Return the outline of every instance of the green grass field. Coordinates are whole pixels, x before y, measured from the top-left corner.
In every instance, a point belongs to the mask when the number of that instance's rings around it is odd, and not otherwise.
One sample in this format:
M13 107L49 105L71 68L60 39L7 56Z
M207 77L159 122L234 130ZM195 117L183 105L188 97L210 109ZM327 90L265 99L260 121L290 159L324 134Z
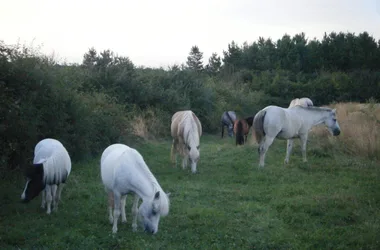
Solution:
M380 169L378 163L345 155L337 155L327 152L323 152L311 142L308 146L308 163L302 163L301 154L297 141L288 166L284 167L283 162L286 142L277 140L268 151L265 169L258 169L257 146L249 145L236 147L233 139L210 135L201 138L201 157L198 167L198 174L192 175L190 169L172 168L169 159L171 139L139 144L135 147L142 155L164 190L171 193L171 204L169 216L161 218L158 234L152 236L144 233L141 228L137 233L132 232L131 221L132 195L127 200L127 224L119 224L118 233L113 237L107 217L107 197L101 182L98 158L85 163L73 163L72 171L67 184L63 191L59 211L48 216L40 207L41 197L37 198L27 205L20 203L20 198L25 182L24 178L19 174L4 178L0 184L0 249L182 249L380 249Z

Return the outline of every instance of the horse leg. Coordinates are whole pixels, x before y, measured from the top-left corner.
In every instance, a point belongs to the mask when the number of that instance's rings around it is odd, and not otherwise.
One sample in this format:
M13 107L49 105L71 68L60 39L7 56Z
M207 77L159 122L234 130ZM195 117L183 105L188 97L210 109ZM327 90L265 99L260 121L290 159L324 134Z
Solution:
M108 193L108 204L109 220L110 224L114 223L113 222L113 207L114 201L113 192L111 191L109 192Z
M307 162L306 151L306 147L308 138L308 134L304 134L306 135L300 135L301 144L301 148L303 160L303 162Z
M171 150L171 162L174 163L175 163L175 158L174 160L175 155L176 145L176 139L173 139Z
M51 192L52 194L51 190L51 186L50 185L46 185L45 189L46 193L46 197L47 211L46 213L49 214L51 213L51 209L52 197Z
M65 183L62 183L58 185L58 188L56 198L56 211L58 208L58 203L60 202L61 198L61 194L63 189L65 185Z
M183 169L185 169L187 167L188 163L188 156L186 154L183 156L182 165Z
M224 134L224 126L222 123L221 128L221 138L223 138Z
M259 151L260 158L259 163L259 167L261 167L263 168L265 163L265 159L266 153L268 149L273 142L274 138L266 136L265 136L261 143L260 142Z
M114 204L113 219L113 223L112 232L115 233L116 233L118 229L117 227L118 219L121 213L120 209L121 205L121 197L120 193L116 192L113 193L114 200Z
M286 156L284 162L286 163L284 164L288 164L290 155L292 151L293 143L293 139L288 139L287 142Z
M127 195L125 195L121 197L121 211L122 223L126 223L127 222L125 209L126 203L126 201Z
M57 185L52 185L51 191L52 193L52 201L53 211L56 211L57 209Z
M45 209L46 205L46 189L42 190L42 197L41 208L44 209Z
M140 197L136 194L135 193L134 201L132 207L132 218L133 216L132 223L132 229L135 233L137 230L137 220L138 208L138 204Z

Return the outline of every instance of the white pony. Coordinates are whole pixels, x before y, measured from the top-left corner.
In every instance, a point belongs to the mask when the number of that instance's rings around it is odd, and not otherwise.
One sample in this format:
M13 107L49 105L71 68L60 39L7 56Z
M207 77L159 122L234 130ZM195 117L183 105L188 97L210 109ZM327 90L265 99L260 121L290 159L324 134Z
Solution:
M200 122L196 115L192 111L189 110L185 111L179 111L175 113L172 117L171 122L171 136L173 137L173 141L171 151L171 161L177 165L177 152L183 157L182 164L183 169L187 167L188 162L187 159L189 159L191 163L191 169L192 173L196 173L197 169L197 163L200 157L200 153L199 149L200 143L200 138L202 134L202 127Z
M292 107L300 105L299 106L307 107L314 106L312 101L310 101L312 100L306 97L302 97L304 98L296 98L292 100L288 108L292 108Z
M308 107L296 106L292 108L284 108L276 106L268 106L261 110L255 115L253 125L256 135L256 139L259 144L259 148L258 149L260 157L259 167L264 167L265 154L275 138L286 139L301 138L303 161L306 162L306 146L309 130L314 126L320 124L325 124L332 135L337 136L340 134L340 128L337 120L336 119L336 109L316 107ZM288 162L291 151L291 145L287 150L285 162Z
M28 167L26 172L27 180L24 190L21 196L22 201L26 203L28 202L38 195L42 190L42 202L41 207L44 208L47 203L47 214L51 214L51 205L53 201L53 211L57 210L62 190L71 171L71 159L65 147L57 140L48 138L40 141L35 147L33 165Z
M126 222L125 206L127 194L132 192L136 195L133 203L132 210L133 219L132 224L133 231L137 231L137 214L139 213L143 218L144 230L153 234L157 233L160 216L166 216L169 212L169 197L170 193L166 194L161 187L149 169L144 160L138 151L123 144L113 144L105 149L101 157L101 178L109 197L109 220L112 225L113 223L112 232L117 233L117 225L120 214L122 218L122 223ZM138 204L140 198L142 199L142 203L138 209ZM114 209L112 214L112 208Z

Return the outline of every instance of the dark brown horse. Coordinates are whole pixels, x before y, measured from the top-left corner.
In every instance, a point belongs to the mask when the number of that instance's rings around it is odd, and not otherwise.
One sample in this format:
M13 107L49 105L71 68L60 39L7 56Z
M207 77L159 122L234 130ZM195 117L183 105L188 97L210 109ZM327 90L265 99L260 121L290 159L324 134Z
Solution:
M234 131L236 138L236 145L243 145L245 142L246 144L248 134L253 122L253 118L255 117L247 117L247 118L236 120L234 124Z

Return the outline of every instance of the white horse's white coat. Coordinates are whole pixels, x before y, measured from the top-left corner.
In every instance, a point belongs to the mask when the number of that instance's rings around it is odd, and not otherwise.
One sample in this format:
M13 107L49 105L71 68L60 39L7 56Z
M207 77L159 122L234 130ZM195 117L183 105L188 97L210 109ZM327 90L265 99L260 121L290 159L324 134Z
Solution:
M312 100L306 97L302 97L304 98L296 98L292 100L289 106L289 108L295 107L296 106L309 107L314 106ZM286 164L288 164L290 155L293 147L293 139L288 139L287 141L286 156L284 162Z
M196 173L197 169L197 163L200 157L200 152L199 148L200 144L200 138L202 134L202 127L200 122L196 115L192 111L189 110L185 111L179 111L175 113L172 117L171 121L171 133L173 140L171 151L171 161L177 163L177 152L182 156L182 167L186 169L188 162L189 158L191 162L191 167L192 173Z
M303 161L306 162L306 146L309 130L314 126L320 124L325 124L333 135L336 136L340 134L340 128L336 118L336 109L313 107L308 107L296 106L292 108L284 108L276 106L268 106L258 112L255 116L253 123L257 141L259 144L259 151L260 159L259 166L264 167L265 154L275 138L286 139L301 138ZM288 149L286 159L289 159L290 151Z
M291 108L295 106L300 106L307 107L314 106L312 101L310 101L312 100L306 97L302 98L296 98L292 100L288 108Z
M106 148L103 153L101 159L101 178L109 197L109 220L113 225L112 230L113 234L117 232L117 224L120 213L122 217L122 222L126 222L125 207L126 195L131 192L135 193L135 197L132 209L133 220L132 225L133 231L137 231L137 214L142 214L145 231L155 234L158 230L160 216L166 216L169 212L169 194L165 193L149 169L144 160L138 151L123 144L113 144ZM142 203L138 209L138 204L140 198L142 199ZM112 214L112 207L114 209Z
M43 177L42 181L45 186L44 190L42 190L42 202L41 207L44 208L47 204L47 214L51 214L51 205L53 200L53 210L58 210L58 203L60 199L62 190L69 175L71 171L71 160L69 155L62 143L54 139L48 138L43 140L42 140L35 146L33 164L43 164ZM26 191L29 187L29 185L32 180L27 180L24 190L21 196L23 200L26 198ZM58 193L56 192L58 187Z

